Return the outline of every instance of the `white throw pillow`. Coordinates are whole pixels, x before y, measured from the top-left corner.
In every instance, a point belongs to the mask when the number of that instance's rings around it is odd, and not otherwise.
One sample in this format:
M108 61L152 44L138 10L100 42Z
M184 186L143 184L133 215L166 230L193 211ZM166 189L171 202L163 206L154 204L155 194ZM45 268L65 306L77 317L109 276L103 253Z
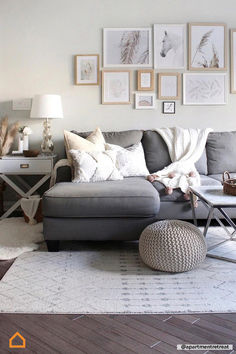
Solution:
M95 182L109 180L122 180L123 178L122 174L118 170L116 166L116 152L114 151L97 152L97 151L88 152L77 150L69 150L70 154L72 158L74 170L74 177L72 182L76 183L85 182Z
M141 143L139 143L125 149L117 145L110 144L106 144L106 151L114 151L117 153L116 160L116 165L121 174L125 177L138 176L145 176L149 175L149 172L146 165L144 153L143 148Z

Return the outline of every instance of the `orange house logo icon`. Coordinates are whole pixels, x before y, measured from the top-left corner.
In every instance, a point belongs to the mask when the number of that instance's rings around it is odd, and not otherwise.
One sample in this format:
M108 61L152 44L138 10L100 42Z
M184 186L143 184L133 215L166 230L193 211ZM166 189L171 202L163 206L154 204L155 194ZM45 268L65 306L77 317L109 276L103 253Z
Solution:
M24 337L18 332L16 332L9 340L9 348L26 348L26 341ZM14 344L14 342L16 339L20 339L21 343L22 344Z

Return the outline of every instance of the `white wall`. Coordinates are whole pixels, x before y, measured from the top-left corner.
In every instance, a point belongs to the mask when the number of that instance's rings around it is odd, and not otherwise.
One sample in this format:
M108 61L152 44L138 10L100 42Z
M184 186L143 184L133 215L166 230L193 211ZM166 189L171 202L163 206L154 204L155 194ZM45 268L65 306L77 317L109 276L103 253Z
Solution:
M11 111L11 99L31 97L35 94L44 93L62 94L65 118L61 120L56 120L52 122L56 151L62 151L62 136L63 128L69 129L73 128L82 131L91 130L98 126L103 130L143 129L164 126L203 127L210 126L217 130L230 130L236 128L236 95L229 94L227 106L184 106L177 102L176 116L164 116L161 112L161 102L157 100L157 109L153 111L134 110L132 106L101 106L101 87L92 86L82 87L73 85L73 54L102 53L102 27L125 27L150 26L155 23L184 23L196 21L201 22L225 22L229 28L236 27L236 0L230 0L85 0L0 0L0 116L7 113L12 121L20 119L23 124L31 125L35 134L31 137L32 146L38 146L41 139L41 121L35 120L29 120L29 112Z

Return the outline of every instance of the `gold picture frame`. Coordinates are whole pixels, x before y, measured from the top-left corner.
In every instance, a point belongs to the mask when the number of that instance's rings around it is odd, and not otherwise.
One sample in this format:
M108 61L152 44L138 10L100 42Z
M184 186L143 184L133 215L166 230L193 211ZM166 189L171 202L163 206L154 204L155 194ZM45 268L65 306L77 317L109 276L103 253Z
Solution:
M192 71L227 71L227 25L223 23L189 23L188 26L188 69ZM206 48L207 50L207 44L208 40L212 37L213 33L213 27L221 27L224 32L222 36L223 40L223 48L215 47L216 45L220 46L219 39L215 38L215 42L212 44L211 42L211 48L212 52L211 54L211 58L207 58L203 50L208 54ZM204 34L199 39L198 44L195 48L195 53L192 58L193 36L193 27L209 27ZM199 55L201 62L198 62L198 64L203 66L194 66L194 60L198 60L197 59ZM216 66L223 60L224 64L219 67ZM221 52L221 57L219 56L219 52ZM208 65L214 65L211 67Z
M99 76L100 72L99 63L99 54L79 54L74 56L74 75L75 85L99 85Z
M142 70L138 70L137 73L137 90L140 91L153 91L154 89L154 70L152 69L144 69ZM149 77L148 78L148 73L151 76Z
M230 56L231 64L230 83L230 91L232 94L236 94L236 89L235 84L236 86L236 81L234 78L234 77L236 74L236 56L234 59L234 48L236 44L236 42L234 46L234 33L235 35L235 41L236 39L236 29L231 29L230 32L230 42L231 58ZM234 62L235 60L235 64Z
M181 97L181 74L179 73L173 73L167 72L169 73L159 73L158 76L158 99L163 100L179 100ZM172 83L171 81L171 77L176 77L176 80L172 80ZM172 93L175 89L176 93L177 94L172 94ZM166 76L166 82L163 82L163 80ZM166 87L162 86L166 85ZM175 87L172 86L175 85Z
M127 105L131 104L131 82L132 74L131 70L110 70L104 69L102 72L102 105ZM112 84L108 81L112 79ZM111 89L113 90L113 97L112 94ZM113 101L112 96L114 99Z

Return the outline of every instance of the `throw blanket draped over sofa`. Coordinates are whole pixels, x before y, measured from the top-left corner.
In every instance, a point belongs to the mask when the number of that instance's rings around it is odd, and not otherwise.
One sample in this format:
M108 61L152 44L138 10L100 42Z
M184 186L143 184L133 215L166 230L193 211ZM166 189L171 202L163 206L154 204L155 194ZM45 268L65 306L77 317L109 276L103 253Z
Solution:
M208 134L213 130L209 128L205 129L185 129L179 127L167 128L157 129L156 131L161 135L167 146L172 163L163 169L154 173L150 181L156 180L167 186L167 193L171 194L173 189L180 188L183 193L188 193L190 186L195 186L200 185L200 177L195 165L203 153L206 143Z

